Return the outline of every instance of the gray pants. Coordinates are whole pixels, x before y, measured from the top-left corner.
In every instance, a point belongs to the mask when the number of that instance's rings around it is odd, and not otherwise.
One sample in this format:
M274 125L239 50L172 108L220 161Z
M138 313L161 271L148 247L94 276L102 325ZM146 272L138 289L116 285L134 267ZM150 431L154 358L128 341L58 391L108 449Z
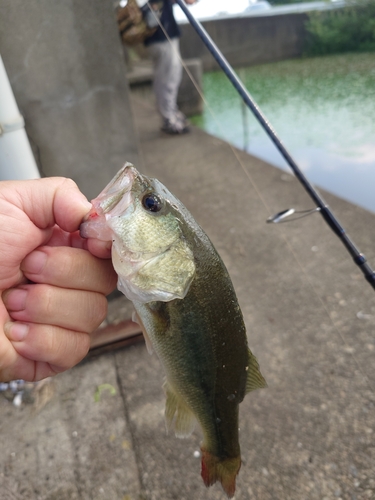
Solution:
M157 108L163 119L169 120L172 124L178 120L179 114L177 103L177 99L178 89L181 82L182 74L182 66L179 57L179 39L175 38L170 41L159 42L149 45L148 49L154 65L154 75L153 88L156 98Z

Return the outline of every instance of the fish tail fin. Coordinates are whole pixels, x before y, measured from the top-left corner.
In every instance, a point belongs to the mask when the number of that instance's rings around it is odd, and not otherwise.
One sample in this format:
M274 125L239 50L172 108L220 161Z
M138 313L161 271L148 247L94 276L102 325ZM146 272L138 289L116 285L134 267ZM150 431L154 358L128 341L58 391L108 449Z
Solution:
M236 485L236 478L241 466L241 456L221 459L202 448L201 476L207 488L208 487L219 481L228 497L231 498L234 496Z

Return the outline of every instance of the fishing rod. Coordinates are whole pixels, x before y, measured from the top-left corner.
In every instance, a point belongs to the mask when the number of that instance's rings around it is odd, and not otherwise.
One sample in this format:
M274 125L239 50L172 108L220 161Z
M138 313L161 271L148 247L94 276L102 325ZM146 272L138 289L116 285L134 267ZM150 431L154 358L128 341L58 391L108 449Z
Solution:
M306 177L285 147L260 109L219 49L198 20L196 20L186 5L183 0L174 0L180 7L199 36L243 100L247 106L252 112L262 127L288 164L309 195L317 206L319 211L328 225L340 239L352 257L356 265L360 268L366 279L375 290L375 273L367 262L366 257L357 248L324 200ZM288 210L275 215L274 218L270 218L268 222L279 222Z

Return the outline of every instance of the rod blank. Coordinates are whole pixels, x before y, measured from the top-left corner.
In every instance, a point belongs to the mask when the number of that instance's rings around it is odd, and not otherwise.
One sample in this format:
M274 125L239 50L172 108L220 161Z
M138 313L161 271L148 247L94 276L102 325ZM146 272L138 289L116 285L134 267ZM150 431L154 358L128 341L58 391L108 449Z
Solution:
M198 20L196 20L186 5L183 0L175 0L182 10L195 30L244 101L288 164L298 179L314 202L320 209L321 214L328 225L340 239L352 257L355 263L361 270L373 289L375 289L375 273L367 262L366 258L357 248L322 197L305 176L299 167L285 147L260 109L232 68L219 49Z

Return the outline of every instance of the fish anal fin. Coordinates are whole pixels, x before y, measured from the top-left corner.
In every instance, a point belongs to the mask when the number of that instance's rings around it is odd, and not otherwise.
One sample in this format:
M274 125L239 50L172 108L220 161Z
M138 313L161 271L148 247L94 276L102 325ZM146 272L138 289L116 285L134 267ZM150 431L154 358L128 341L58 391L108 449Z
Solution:
M165 382L163 387L166 394L166 399L165 416L167 431L173 430L177 438L186 438L191 435L195 427L196 420L194 415L184 402L181 397L177 395L168 382Z
M259 364L256 358L249 349L248 352L248 364L246 368L247 372L246 389L246 394L257 389L264 388L268 386L263 376L260 371Z
M201 475L205 485L208 487L219 481L228 497L231 498L234 496L236 485L236 478L241 466L241 460L240 456L227 458L222 459L212 454L203 448L201 450L202 454L201 471Z

